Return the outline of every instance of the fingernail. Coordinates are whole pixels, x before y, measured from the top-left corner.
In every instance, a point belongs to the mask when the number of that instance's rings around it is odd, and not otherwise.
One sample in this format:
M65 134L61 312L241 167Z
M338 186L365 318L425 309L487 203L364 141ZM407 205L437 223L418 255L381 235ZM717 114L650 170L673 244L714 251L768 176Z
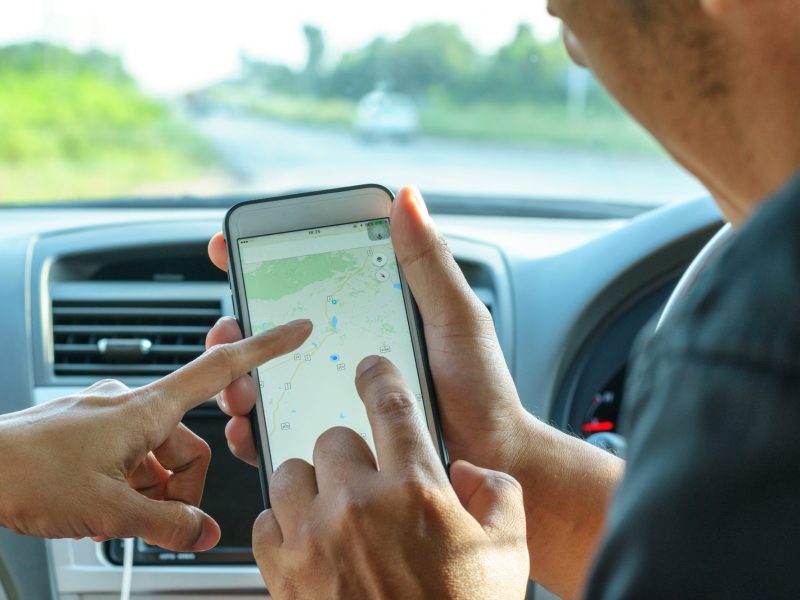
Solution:
M381 357L372 355L374 356L369 356L362 360L358 365L356 369L356 376L359 377L364 373L370 369L375 366L382 360Z
M219 535L219 530L214 524L207 519L204 519L202 532L192 548L191 551L202 551L210 549L217 543Z
M223 412L228 413L228 404L224 396L224 392L220 392L216 397L216 400L219 407Z

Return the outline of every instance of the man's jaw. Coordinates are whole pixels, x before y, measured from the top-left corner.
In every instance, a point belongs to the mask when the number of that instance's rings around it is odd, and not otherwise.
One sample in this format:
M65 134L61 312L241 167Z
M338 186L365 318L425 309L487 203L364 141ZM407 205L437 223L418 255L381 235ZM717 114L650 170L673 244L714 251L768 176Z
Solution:
M588 66L582 46L577 38L566 25L562 25L562 35L564 44L570 57L574 63L584 68L588 68Z

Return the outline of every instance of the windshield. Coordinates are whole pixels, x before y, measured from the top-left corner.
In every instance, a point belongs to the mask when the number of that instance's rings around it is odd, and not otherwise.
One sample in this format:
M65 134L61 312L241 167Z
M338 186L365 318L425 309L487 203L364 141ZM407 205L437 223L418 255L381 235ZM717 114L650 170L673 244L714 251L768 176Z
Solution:
M38 200L204 196L235 194L259 195L373 182L394 188L413 182L429 193L524 198L616 201L655 204L684 200L704 194L698 183L680 170L604 93L588 72L570 64L559 38L558 23L546 13L544 0L496 0L490 5L451 1L366 4L354 1L273 4L259 0L228 0L222 4L181 0L129 2L26 0L0 18L0 203Z

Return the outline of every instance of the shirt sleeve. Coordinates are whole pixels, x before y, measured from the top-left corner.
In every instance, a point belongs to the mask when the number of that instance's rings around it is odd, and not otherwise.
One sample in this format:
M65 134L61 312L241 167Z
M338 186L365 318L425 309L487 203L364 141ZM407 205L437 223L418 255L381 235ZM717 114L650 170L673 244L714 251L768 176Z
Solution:
M664 330L637 345L625 395L624 426L628 434L628 458L625 477L617 490L585 596L590 599L727 598L800 598L800 235L800 177L774 198L766 202L702 276Z

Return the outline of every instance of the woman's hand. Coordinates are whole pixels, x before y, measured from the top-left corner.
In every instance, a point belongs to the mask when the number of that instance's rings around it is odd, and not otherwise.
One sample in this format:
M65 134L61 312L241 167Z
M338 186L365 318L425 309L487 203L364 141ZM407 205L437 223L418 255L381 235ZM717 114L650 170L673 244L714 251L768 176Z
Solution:
M299 321L238 342L216 346L191 363L156 382L133 390L116 381L104 380L79 393L0 418L0 525L22 534L54 538L91 536L95 539L141 537L149 542L174 551L202 551L213 547L221 537L217 522L198 508L211 455L207 444L179 422L187 411L210 399L226 386L233 385L254 368L299 346L310 335L311 322Z

